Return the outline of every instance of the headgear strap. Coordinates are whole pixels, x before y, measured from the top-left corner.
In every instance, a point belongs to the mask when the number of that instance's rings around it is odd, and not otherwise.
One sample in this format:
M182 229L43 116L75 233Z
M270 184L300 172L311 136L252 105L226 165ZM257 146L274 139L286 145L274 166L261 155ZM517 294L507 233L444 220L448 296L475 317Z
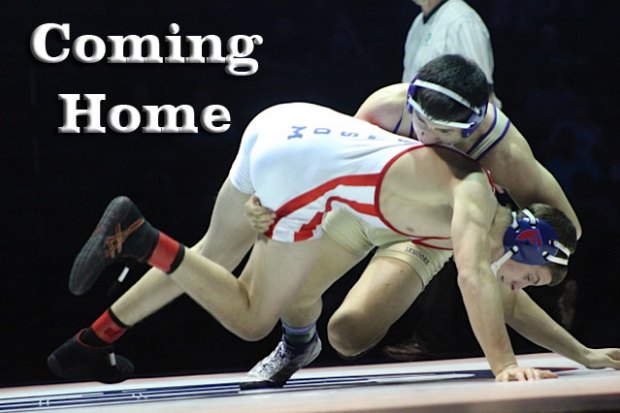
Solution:
M447 96L468 108L478 115L482 114L482 109L473 105L467 100L463 97L455 92L443 86L416 78L413 82L414 86L418 86L435 91L442 94Z
M504 235L504 242L505 254L492 264L491 267L495 275L497 275L497 270L509 259L513 259L519 262L530 265L543 265L550 262L555 264L567 266L570 254L570 250L560 242L552 226L544 220L535 217L533 213L527 209L522 209L525 218L518 219L516 212L512 211L512 220L511 224L507 229ZM566 255L566 258L556 256L559 250Z
M485 99L481 106L476 106L457 93L443 86L434 83L419 79L416 76L410 83L407 96L406 108L411 114L414 110L434 123L444 126L455 128L462 129L463 138L471 135L476 128L483 122L487 110L488 100ZM471 116L464 122L452 121L437 119L429 114L415 101L414 97L417 88L423 88L435 91L448 97L472 111Z

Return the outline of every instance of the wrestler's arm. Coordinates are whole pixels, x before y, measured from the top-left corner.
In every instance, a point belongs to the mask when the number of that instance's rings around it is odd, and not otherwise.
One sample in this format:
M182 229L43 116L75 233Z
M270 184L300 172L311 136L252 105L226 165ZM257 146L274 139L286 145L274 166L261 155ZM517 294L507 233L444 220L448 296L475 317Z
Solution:
M458 284L461 291L471 326L495 376L498 377L504 370L516 367L517 363L509 338L504 321L503 308L498 284L491 270L491 262L489 233L496 206L496 202L488 188L488 183L472 178L479 174L472 174L456 185L454 192L453 216L451 226L451 233L455 262L458 272Z
M575 226L578 239L581 235L582 229L576 214L560 185L551 173L541 164L537 161L529 145L526 140L513 124L511 125L507 135L502 142L485 157L480 161L490 169L495 180L499 185L507 189L518 205L522 208L533 202L539 202L548 204L564 212Z
M374 92L364 101L355 114L354 117L376 125L387 131L392 131L397 123L402 113L404 107L403 102L405 102L408 85L404 82L383 87Z
M593 369L609 367L620 370L620 348L611 348L595 349L584 346L534 302L524 290L513 292L506 286L500 286L505 307L506 323L522 336L540 346Z

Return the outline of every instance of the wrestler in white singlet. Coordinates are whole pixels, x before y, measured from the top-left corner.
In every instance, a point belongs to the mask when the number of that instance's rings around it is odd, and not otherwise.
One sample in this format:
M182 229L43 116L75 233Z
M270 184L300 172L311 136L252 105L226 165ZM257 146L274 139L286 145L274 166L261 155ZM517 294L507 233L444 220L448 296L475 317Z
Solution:
M321 223L324 215L331 210L344 208L373 228L394 230L381 214L378 202L378 192L384 175L391 163L404 153L425 147L417 141L399 137L368 123L320 106L304 103L293 103L273 107L261 113L251 122L243 136L238 155L231 169L230 180L236 188L245 193L256 193L262 204L276 211L276 221L266 235L275 240L289 242L316 238L322 235ZM408 237L416 242L423 242L434 237L417 237Z
M419 243L415 244L408 238L389 230L372 226L343 209L339 209L329 213L323 222L323 230L340 245L351 253L362 256L371 251L374 247L378 247L373 257L387 257L397 259L410 265L421 278L425 287L452 256L451 251L440 250L427 248ZM505 137L510 127L510 121L503 112L494 105L490 104L488 110L494 116L490 128L477 138L470 138L476 140L466 153L475 160L481 159ZM395 127L395 132L399 128L402 118Z

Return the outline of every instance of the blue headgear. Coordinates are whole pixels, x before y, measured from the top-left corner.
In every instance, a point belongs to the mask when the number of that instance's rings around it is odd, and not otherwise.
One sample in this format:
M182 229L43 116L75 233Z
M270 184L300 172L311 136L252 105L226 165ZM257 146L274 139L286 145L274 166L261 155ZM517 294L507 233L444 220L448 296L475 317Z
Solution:
M419 79L415 76L409 86L406 107L408 112L411 113L415 110L434 123L450 127L462 129L462 135L464 138L469 137L485 118L488 102L488 98L479 106L475 106L460 95L453 91L440 85ZM417 88L426 88L442 94L452 99L471 110L472 114L466 122L459 122L442 120L434 118L430 115L416 102L414 98Z
M516 212L512 211L512 224L505 230L503 241L505 253L501 258L491 265L495 273L503 263L510 259L529 265L544 265L550 262L566 266L570 255L570 250L559 242L556 232L550 224L544 220L535 217L528 209L521 210L526 217L518 218ZM566 256L566 258L557 257L559 251L563 252Z

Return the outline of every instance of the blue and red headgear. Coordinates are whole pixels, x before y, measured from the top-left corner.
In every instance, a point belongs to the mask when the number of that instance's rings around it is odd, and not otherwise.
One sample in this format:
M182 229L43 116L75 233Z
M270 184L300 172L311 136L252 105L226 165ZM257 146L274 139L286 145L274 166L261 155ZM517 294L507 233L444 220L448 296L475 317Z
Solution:
M485 118L488 102L487 98L479 107L472 104L466 99L457 93L443 86L419 79L415 76L409 86L406 107L407 111L411 113L415 110L434 123L445 126L462 129L462 135L464 138L469 137ZM429 89L444 95L450 98L471 110L473 112L466 122L460 122L437 119L427 113L414 99L415 94L418 88L422 88Z
M544 220L536 217L527 209L522 209L524 218L519 218L516 212L512 211L512 224L505 230L503 241L505 253L500 259L493 264L494 273L504 263L510 258L518 262L530 265L544 265L550 263L554 263L566 266L570 255L570 250L559 241L556 233L552 226ZM556 256L559 251L565 254L565 258Z

